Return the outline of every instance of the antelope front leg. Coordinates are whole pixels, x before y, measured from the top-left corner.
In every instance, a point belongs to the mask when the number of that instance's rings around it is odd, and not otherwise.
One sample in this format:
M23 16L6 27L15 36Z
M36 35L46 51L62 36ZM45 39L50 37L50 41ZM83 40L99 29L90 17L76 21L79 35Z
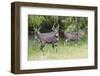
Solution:
M56 43L55 44L55 48L57 54L57 48L58 44Z
M53 49L53 53L55 50L57 53L57 43L53 43L52 45Z
M41 51L43 56L44 56L44 52L43 47L44 49L44 44L41 44L40 49Z
M53 53L54 51L54 47L55 47L54 43L52 43Z

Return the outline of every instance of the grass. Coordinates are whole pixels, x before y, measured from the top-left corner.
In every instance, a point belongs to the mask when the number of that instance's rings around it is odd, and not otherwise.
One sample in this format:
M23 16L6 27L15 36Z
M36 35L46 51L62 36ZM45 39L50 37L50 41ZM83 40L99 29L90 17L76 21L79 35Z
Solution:
M57 52L55 49L54 51L51 44L46 44L44 48L44 57L42 54L41 50L39 48L40 44L39 46L39 42L35 42L34 40L29 40L28 45L28 60L50 60L65 59L81 59L89 57L88 56L88 50L87 46L88 48L87 44L88 46L87 42L87 38L85 37L81 39L82 40L77 43L74 41L67 42L69 43L65 46L63 44L63 40L60 40L58 43Z

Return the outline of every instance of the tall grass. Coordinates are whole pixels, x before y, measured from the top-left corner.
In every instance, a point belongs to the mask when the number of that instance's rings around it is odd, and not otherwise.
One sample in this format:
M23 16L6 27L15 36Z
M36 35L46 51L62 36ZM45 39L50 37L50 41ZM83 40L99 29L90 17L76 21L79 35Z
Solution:
M60 59L81 59L89 57L88 56L88 48L87 44L88 46L87 39L85 36L84 38L83 38L78 42L72 41L68 42L68 44L64 46L63 44L63 40L61 39L59 40L57 48L57 52L55 49L54 51L51 44L46 44L44 48L44 56L42 55L42 51L40 49L40 43L30 39L28 41L28 60L49 60L54 59L52 60L57 59L55 60Z

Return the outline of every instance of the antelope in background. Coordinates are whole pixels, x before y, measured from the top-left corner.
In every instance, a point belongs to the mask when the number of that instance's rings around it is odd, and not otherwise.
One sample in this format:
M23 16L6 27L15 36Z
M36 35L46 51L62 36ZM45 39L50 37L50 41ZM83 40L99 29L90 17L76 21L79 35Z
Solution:
M83 37L84 33L81 29L79 32L64 32L64 37L65 41L64 42L64 47L68 41L78 41L82 38L80 37Z

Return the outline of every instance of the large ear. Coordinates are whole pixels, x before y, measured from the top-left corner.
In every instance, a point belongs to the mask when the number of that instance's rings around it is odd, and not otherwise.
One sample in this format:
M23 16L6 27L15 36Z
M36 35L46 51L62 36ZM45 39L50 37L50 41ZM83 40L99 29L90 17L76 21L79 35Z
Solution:
M34 27L34 29L35 33L40 34L40 31L41 27L38 28Z
M52 28L53 32L55 29L54 25L56 24L54 23Z
M34 31L37 32L38 32L38 30L35 26L34 28Z

